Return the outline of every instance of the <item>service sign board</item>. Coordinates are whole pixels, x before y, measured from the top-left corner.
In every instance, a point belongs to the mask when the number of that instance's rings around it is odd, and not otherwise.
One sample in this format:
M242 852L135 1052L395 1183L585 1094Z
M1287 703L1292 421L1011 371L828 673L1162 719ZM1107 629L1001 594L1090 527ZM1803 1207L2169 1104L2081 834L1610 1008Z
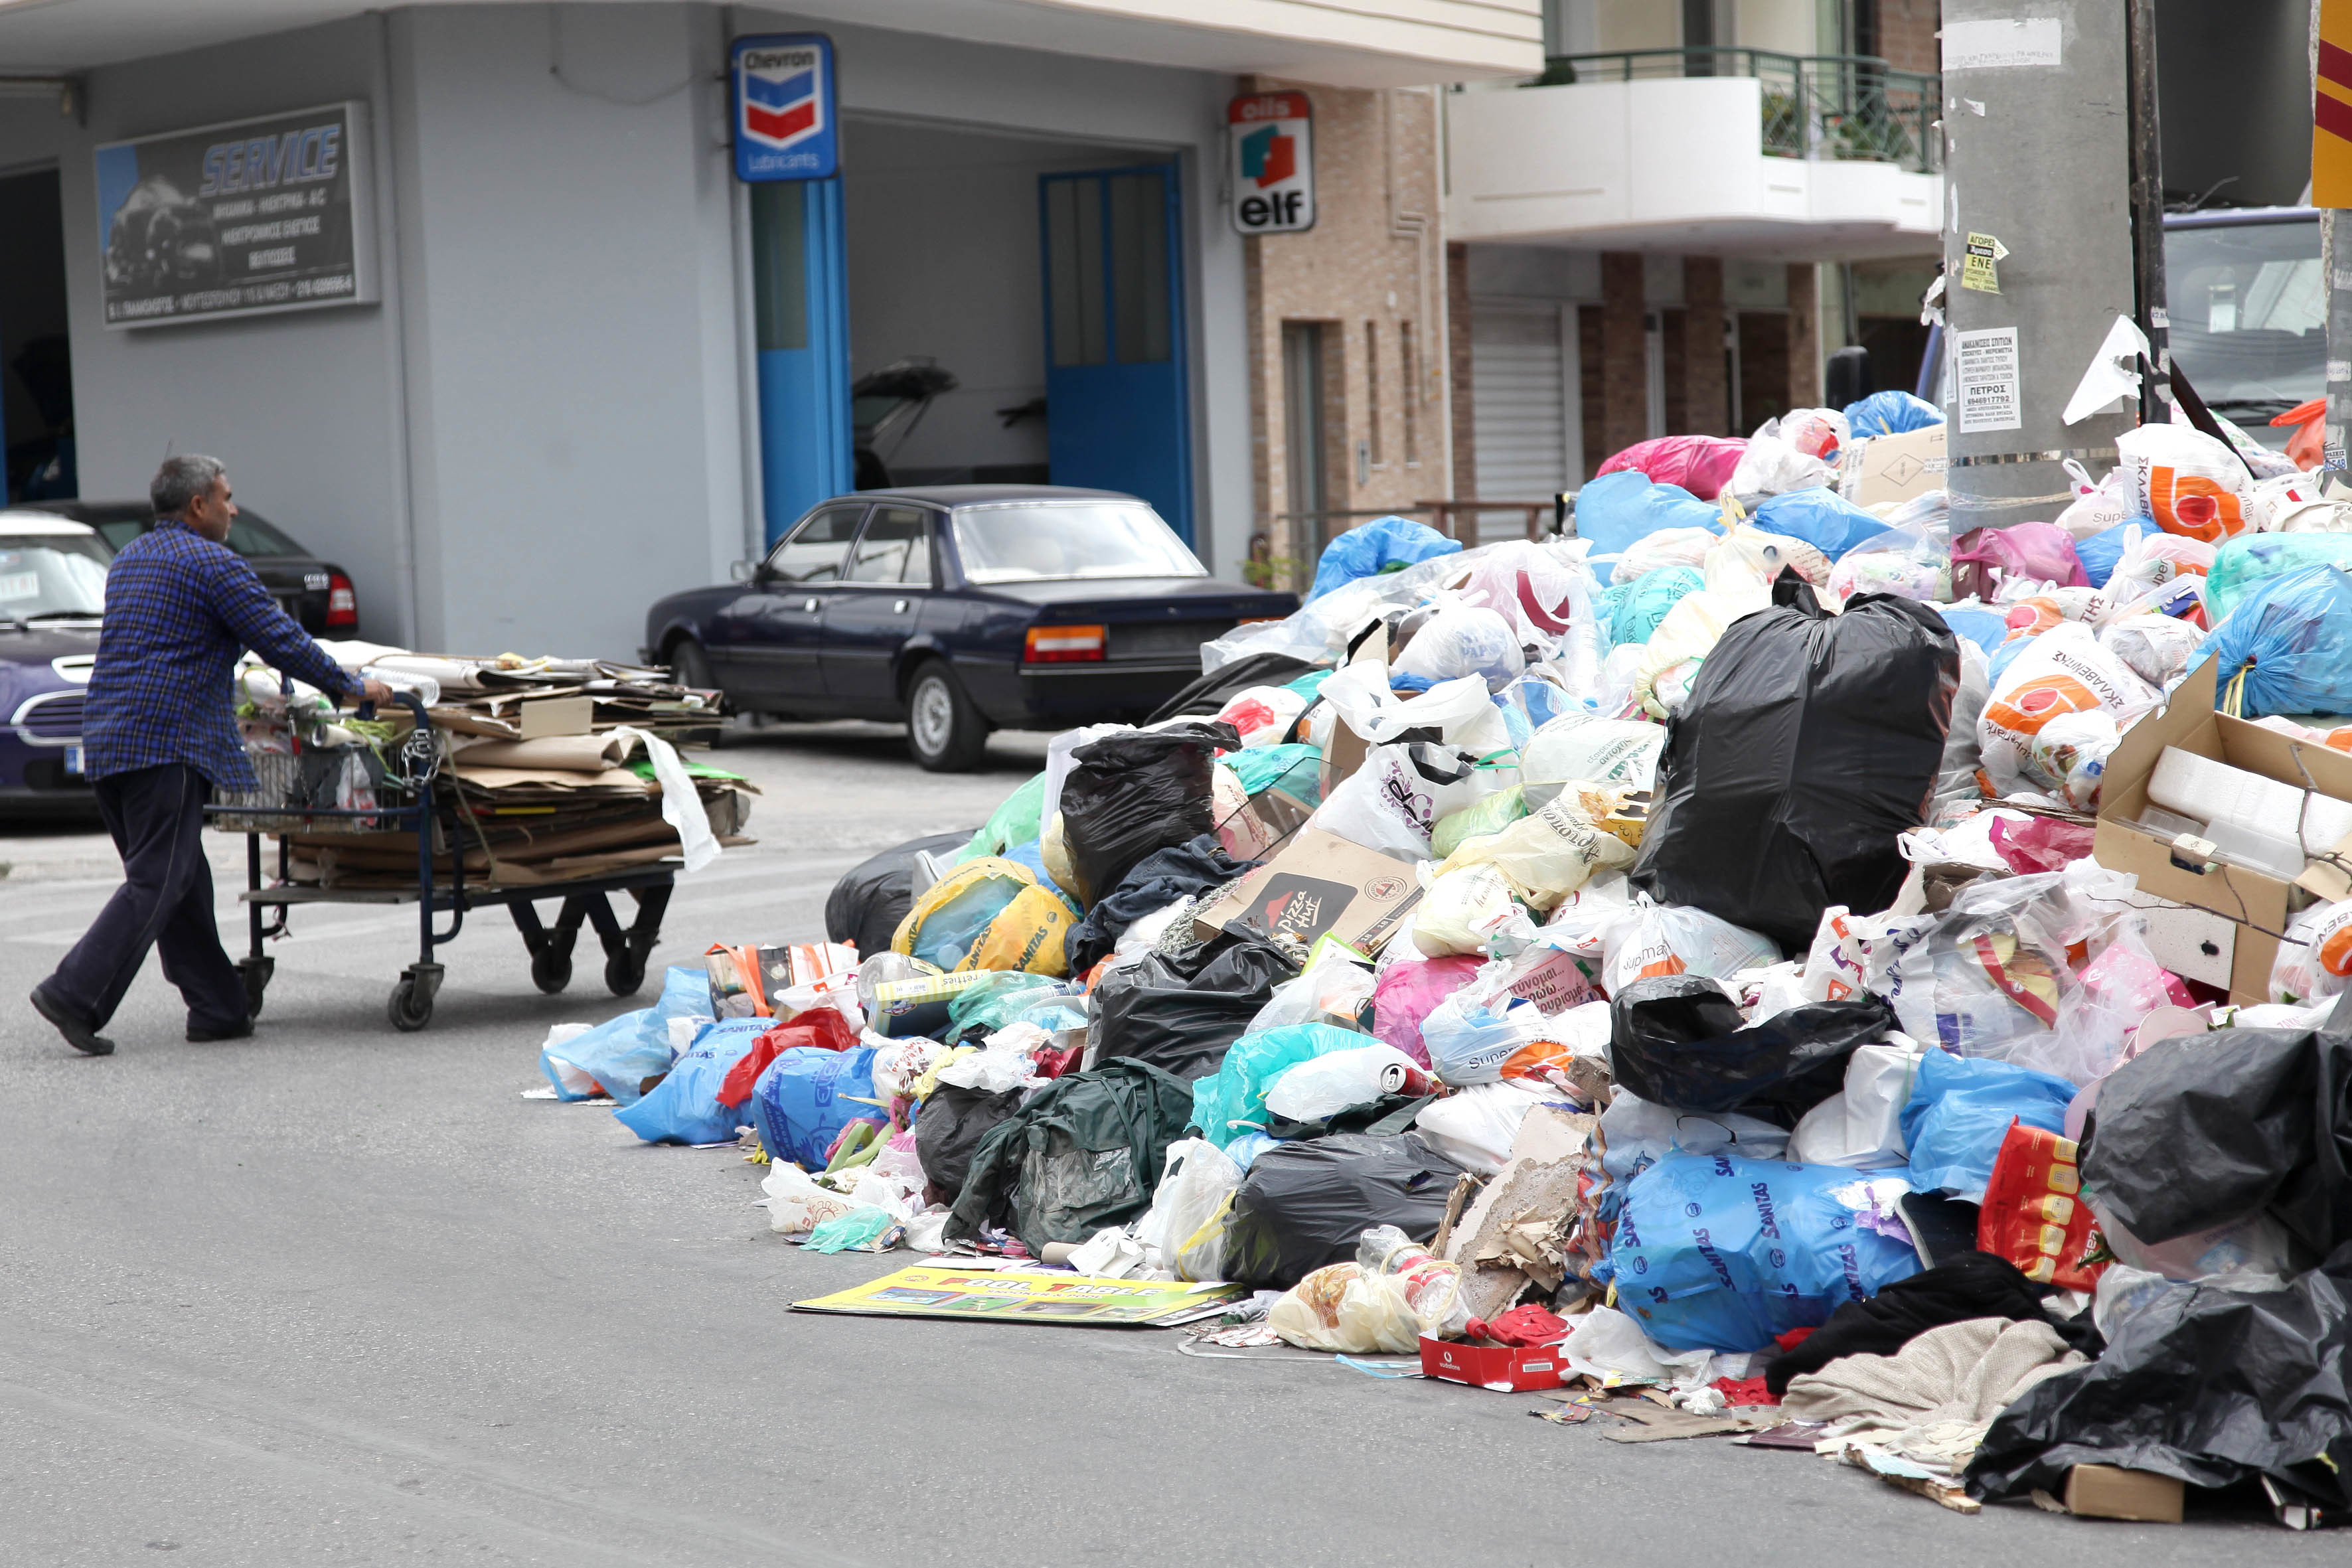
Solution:
M102 145L95 151L104 321L109 328L140 327L372 301L376 298L368 189L366 104L351 102Z
M829 38L814 34L751 36L734 40L730 57L737 177L752 183L825 179L838 172L838 142L834 47Z
M1316 220L1310 101L1303 91L1245 95L1230 100L1228 111L1233 218L1235 228L1244 236L1299 232L1312 228Z

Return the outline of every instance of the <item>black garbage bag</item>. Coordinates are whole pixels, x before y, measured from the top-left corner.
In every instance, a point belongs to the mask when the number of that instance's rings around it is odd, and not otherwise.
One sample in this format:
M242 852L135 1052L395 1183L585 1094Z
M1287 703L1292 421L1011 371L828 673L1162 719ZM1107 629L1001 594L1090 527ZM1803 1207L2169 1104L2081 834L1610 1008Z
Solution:
M924 1101L914 1125L917 1152L932 1202L952 1203L965 1184L976 1150L990 1131L1019 1111L1024 1091L1017 1088L996 1093L940 1083Z
M1184 1136L1193 1106L1190 1082L1147 1063L1120 1059L1054 1080L982 1140L945 1229L949 1239L971 1239L991 1223L1012 1229L1034 1255L1049 1242L1083 1243L1105 1226L1120 1225L1144 1213L1163 1171L1168 1146Z
M1095 988L1091 1027L1098 1062L1120 1058L1147 1061L1190 1081L1212 1075L1276 987L1299 973L1281 949L1263 940L1225 935L1181 964L1158 954L1106 974Z
M1344 1133L1266 1148L1255 1158L1234 1199L1223 1272L1228 1279L1260 1288L1286 1289L1318 1268L1352 1258L1364 1229L1393 1224L1417 1241L1433 1238L1461 1171L1416 1134Z
M839 878L828 895L824 912L828 941L854 943L862 956L888 951L896 930L913 904L911 886L917 854L927 852L940 857L961 848L973 836L967 832L929 836L911 840L870 858Z
M1891 903L1908 868L1896 849L1897 834L1924 822L1943 752L1960 668L1956 638L1932 606L1888 595L1861 595L1832 616L1790 571L1773 585L1773 606L1736 620L1706 659L1684 710L1670 722L1647 828L1631 880L1658 901L1693 906L1803 952L1830 904L1874 914Z
M1246 689L1263 686L1281 687L1320 665L1279 653L1258 653L1244 657L1206 673L1175 694L1153 712L1147 723L1156 723L1178 717L1213 717L1233 698Z
M2095 1363L2039 1383L1996 1417L1966 1476L1970 1495L1985 1499L2022 1498L2035 1489L2061 1492L2071 1466L2095 1463L2153 1471L2200 1487L2221 1488L2259 1474L2285 1495L2333 1510L2352 1506L2352 1245L2283 1289L2260 1292L2188 1284L2160 1287L2158 1299L2111 1311L2107 1349Z
M1714 980L1682 973L1637 981L1622 988L1611 1002L1611 1066L1614 1081L1643 1100L1680 1110L1716 1113L1738 1110L1792 1129L1805 1111L1843 1090L1847 1058L1858 1046L1882 1041L1899 1026L1891 1005L1874 995L1810 1004L1747 1027L1738 1006Z
M1820 1371L1839 1357L1860 1354L1891 1355L1928 1329L1986 1317L2051 1322L2072 1347L2095 1355L2099 1345L2089 1312L2072 1319L2053 1316L2043 1306L2052 1288L2034 1284L2008 1260L1984 1252L1970 1252L1889 1285L1872 1299L1846 1302L1799 1345L1774 1357L1764 1373L1768 1388L1776 1395L1784 1394L1792 1377Z
M1213 829L1213 770L1216 750L1239 750L1239 736L1231 725L1188 722L1164 730L1121 731L1076 748L1059 798L1059 815L1076 886L1069 889L1087 910L1111 893L1137 863L1156 850L1181 844Z
M2320 1029L2238 1028L2162 1040L2122 1065L2104 1081L2082 1148L2082 1177L2105 1214L2143 1242L2155 1243L2216 1227L2265 1209L2316 1259L2352 1241L2352 992L2347 992Z
M1295 1121L1269 1110L1265 1125L1267 1135L1277 1140L1293 1141L1318 1139L1342 1132L1394 1133L1409 1130L1422 1110L1438 1099L1435 1095L1412 1096L1385 1093L1370 1100L1339 1110L1312 1121Z
M1081 975L1111 952L1120 935L1136 921L1187 895L1196 895L1232 881L1258 863L1235 860L1225 854L1213 831L1181 844L1153 852L1133 866L1111 893L1094 905L1084 921L1065 932L1065 952L1068 973Z

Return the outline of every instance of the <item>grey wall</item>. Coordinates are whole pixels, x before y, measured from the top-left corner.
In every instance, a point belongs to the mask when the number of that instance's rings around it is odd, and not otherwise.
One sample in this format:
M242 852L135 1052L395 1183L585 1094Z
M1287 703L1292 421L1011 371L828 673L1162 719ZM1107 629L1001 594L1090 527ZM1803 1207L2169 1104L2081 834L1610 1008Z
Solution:
M2198 195L2233 174L2211 198L2212 205L2291 205L2298 201L2310 178L2311 103L2308 56L2310 6L2306 0L2157 0L2158 89L2164 184L2168 195Z

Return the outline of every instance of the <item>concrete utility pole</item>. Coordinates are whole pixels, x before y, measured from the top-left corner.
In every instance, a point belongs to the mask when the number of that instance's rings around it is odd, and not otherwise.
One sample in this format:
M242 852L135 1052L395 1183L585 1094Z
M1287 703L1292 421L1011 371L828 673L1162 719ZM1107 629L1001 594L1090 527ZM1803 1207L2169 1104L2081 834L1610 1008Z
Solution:
M1943 7L1947 368L1944 383L1953 532L2051 518L2073 499L2062 461L2074 458L2096 472L2116 462L2116 437L2136 423L2136 411L2121 407L2066 426L2059 416L2116 317L2135 315L2128 7L2105 0L2042 0L2021 17L2012 0L1947 0Z

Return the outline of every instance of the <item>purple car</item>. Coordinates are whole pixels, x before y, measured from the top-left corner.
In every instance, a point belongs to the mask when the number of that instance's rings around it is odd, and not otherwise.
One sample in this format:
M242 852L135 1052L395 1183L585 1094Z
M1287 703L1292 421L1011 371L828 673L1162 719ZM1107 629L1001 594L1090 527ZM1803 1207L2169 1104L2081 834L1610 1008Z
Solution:
M98 647L106 573L114 552L92 527L41 512L0 510L0 818L62 815L95 816L95 798L82 773L81 721L83 701Z

